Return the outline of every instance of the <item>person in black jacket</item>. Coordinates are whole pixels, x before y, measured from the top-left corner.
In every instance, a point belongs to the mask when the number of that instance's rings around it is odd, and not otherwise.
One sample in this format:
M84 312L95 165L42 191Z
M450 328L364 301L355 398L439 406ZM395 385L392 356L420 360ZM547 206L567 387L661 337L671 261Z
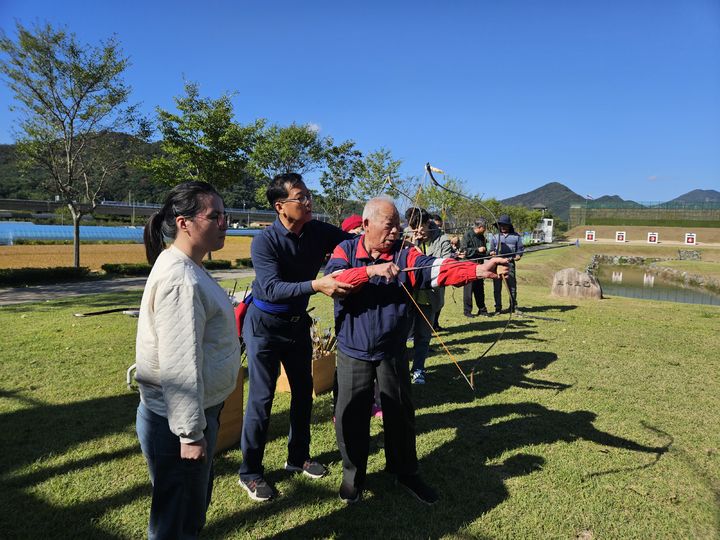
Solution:
M475 221L473 228L465 233L460 246L460 259L474 259L487 255L485 233L487 224L485 218L480 218ZM479 280L470 282L463 287L463 312L466 317L474 317L478 315L487 315L488 313L485 303L484 284L484 280L480 279ZM479 310L477 314L473 314L473 298L474 298Z

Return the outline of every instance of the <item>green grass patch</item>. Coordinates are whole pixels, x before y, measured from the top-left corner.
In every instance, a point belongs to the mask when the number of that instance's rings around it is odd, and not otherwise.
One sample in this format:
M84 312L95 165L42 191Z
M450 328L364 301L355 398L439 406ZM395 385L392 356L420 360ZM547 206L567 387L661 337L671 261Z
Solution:
M705 276L716 280L720 280L720 263L712 261L678 260L674 260L672 261L664 261L660 263L657 263L657 266L669 267L679 271Z
M462 289L448 289L441 318L442 336L466 373L476 367L474 392L459 376L458 368L436 347L428 361L428 384L413 387L420 465L425 478L439 489L442 499L435 507L425 508L395 486L384 470L382 422L372 419L372 437L366 497L362 503L348 508L336 497L342 471L333 428L331 395L323 394L314 401L311 454L330 466L330 476L314 481L285 473L289 394L276 395L265 458L267 476L283 494L268 505L251 502L236 483L241 451L233 449L216 458L216 483L204 538L576 538L716 538L720 533L718 498L720 491L720 372L716 363L719 308L618 298L586 301L550 297L544 278L531 276L584 259L571 248L524 257L520 267L519 303L528 314L557 318L560 322L514 317L500 342L479 363L477 359L504 328L507 316L467 320L462 315ZM133 430L138 396L125 388L125 370L133 361L137 319L118 314L78 319L72 313L139 303L140 293L134 292L1 308L0 416L5 435L0 464L0 528L6 538L143 538L151 500L147 471ZM316 294L310 303L324 327L332 324L332 301ZM242 292L250 279L237 280Z

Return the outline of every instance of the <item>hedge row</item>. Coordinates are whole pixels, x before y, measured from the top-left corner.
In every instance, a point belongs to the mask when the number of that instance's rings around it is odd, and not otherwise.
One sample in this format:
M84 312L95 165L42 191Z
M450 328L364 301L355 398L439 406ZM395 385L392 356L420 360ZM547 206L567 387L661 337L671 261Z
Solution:
M129 276L146 276L150 274L151 266L145 263L126 263L112 264L108 263L102 265L102 269L108 274ZM228 269L232 266L231 261L225 260L207 260L202 262L205 268L212 270L223 269Z
M0 286L22 286L54 283L87 279L90 273L90 269L86 267L74 268L76 267L52 267L48 268L26 268L0 269Z
M212 270L225 269L230 269L232 265L231 261L227 260L206 260L202 262L206 269Z
M50 268L28 268L0 269L0 286L20 286L40 284L46 284L87 279L90 275L90 269L86 267L75 268L71 267L52 267ZM116 264L107 263L102 265L102 269L108 274L127 276L148 276L152 267L145 263L124 263ZM203 263L206 268L211 270L230 269L233 264L228 260L208 260ZM238 259L237 264L241 267L252 267L251 259Z
M148 276L152 267L146 263L107 263L100 266L106 273L115 275L132 276Z

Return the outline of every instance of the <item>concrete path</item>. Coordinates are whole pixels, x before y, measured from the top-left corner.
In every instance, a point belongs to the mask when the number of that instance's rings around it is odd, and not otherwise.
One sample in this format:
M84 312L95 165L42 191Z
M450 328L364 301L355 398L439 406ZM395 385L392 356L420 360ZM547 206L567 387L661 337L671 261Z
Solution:
M142 290L146 281L146 277L130 277L123 278L43 285L15 288L0 288L0 306L24 303L36 303L60 299L73 296L100 294L138 290ZM254 270L218 270L210 272L216 280L238 279L254 275ZM237 291L240 295L244 291Z

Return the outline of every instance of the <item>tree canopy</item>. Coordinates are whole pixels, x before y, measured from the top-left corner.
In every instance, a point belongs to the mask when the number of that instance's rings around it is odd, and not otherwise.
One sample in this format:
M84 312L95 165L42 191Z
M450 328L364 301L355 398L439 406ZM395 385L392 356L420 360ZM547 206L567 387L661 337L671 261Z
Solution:
M83 203L94 209L105 182L110 174L128 162L127 147L122 147L109 135L117 131L143 129L146 125L137 118L135 107L127 105L131 90L122 77L129 60L123 55L116 37L94 45L80 43L75 35L47 24L27 28L17 22L17 39L13 40L4 33L0 34L0 50L3 54L0 70L14 94L16 102L15 109L19 112L17 149L24 169L41 170L46 180L43 187L61 197L70 210L75 227L75 267L79 266L79 222L84 212Z

